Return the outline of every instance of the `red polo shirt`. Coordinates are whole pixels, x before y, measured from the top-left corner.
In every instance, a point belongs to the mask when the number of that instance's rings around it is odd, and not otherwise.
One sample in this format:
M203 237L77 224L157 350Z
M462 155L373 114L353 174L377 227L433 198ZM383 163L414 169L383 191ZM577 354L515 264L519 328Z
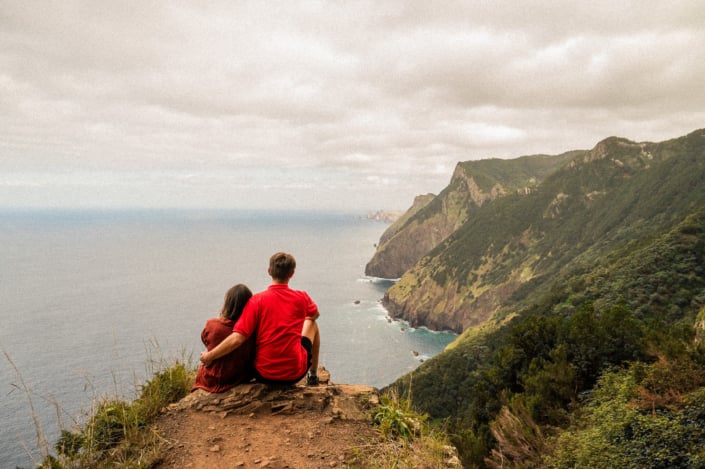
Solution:
M317 306L306 292L294 290L285 285L273 284L265 291L255 294L248 302L241 317L234 326L234 331L248 337L255 333L256 339L256 347L254 365L258 372L263 378L282 381L295 380L302 376L306 371L308 364L306 351L301 344L301 334L304 321L306 317L315 317L318 312Z

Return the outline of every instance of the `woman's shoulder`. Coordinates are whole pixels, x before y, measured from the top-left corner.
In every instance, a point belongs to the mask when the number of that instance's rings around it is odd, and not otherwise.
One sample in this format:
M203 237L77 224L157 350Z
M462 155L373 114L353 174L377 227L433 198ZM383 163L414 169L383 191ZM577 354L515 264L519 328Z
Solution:
M206 327L216 328L219 327L224 327L232 329L235 323L233 320L227 319L220 317L214 317L206 320Z

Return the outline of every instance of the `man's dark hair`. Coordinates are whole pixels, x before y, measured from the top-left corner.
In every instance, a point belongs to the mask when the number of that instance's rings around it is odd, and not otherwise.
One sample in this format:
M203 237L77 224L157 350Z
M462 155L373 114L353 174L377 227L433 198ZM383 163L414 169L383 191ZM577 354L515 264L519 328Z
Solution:
M281 281L285 281L289 279L295 270L296 262L293 255L282 252L277 252L270 258L269 271L273 279Z

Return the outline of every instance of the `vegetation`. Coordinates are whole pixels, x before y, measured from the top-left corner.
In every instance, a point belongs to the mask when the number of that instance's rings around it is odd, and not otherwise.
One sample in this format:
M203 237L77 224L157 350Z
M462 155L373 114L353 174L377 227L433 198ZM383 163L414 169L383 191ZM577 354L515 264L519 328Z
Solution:
M702 467L702 417L705 413L705 352L702 345L705 296L705 147L705 132L699 130L685 137L657 144L639 144L616 138L607 139L589 152L577 152L571 162L546 177L531 194L505 196L485 205L410 271L414 282L405 282L406 274L388 294L398 305L433 310L434 301L444 303L449 287L457 292L455 306L466 316L488 304L487 291L502 305L482 327L461 336L451 349L423 364L413 374L414 390L412 405L436 419L445 419L466 467ZM411 375L393 384L403 393L410 387ZM520 280L520 272L529 272L528 280Z
M519 193L525 194L536 188L538 184L570 158L583 152L570 152L565 154L553 156L540 155L509 160L491 159L459 163L449 185L436 197L430 195L417 198L413 206L394 224L382 235L378 248L373 258L366 267L366 274L380 277L397 278L429 251L436 247L450 234L474 217L484 198L491 199Z
M411 400L399 398L393 390L381 397L381 404L377 406L373 416L373 423L379 427L385 439L394 438L399 438L406 441L410 441L421 432L421 425L429 416L416 413L411 409Z
M663 356L680 356L695 340L695 331L692 326L698 312L705 304L705 254L705 207L664 235L639 248L635 242L628 257L623 249L620 255L601 260L594 271L567 274L541 300L526 308L506 326L458 343L454 348L427 362L414 373L415 403L433 416L452 419L457 443L466 461L480 465L498 442L496 431L507 408L529 428L535 423L545 427L560 427L569 424L585 393L590 391L605 371L638 363L649 365ZM679 376L705 376L700 357L705 351L695 348L687 362L681 358L660 369L663 381L675 381L678 371L687 363L689 372ZM403 391L406 382L404 378L398 384Z
M586 401L582 415L571 426L551 437L546 446L551 449L543 457L544 466L554 468L592 467L677 468L705 467L705 369L701 358L693 361L693 357L680 357L668 362L662 361L649 365L637 363L628 368L605 373Z
M438 468L446 468L451 460L459 464L455 450L443 428L428 422L428 415L418 413L413 409L410 399L400 397L394 389L390 390L381 396L381 402L372 412L373 423L378 426L382 435L381 441L364 448L358 448L351 463L353 467L388 469L386 468L415 468L419 467Z
M57 469L78 467L85 468L150 468L159 458L161 441L153 428L153 424L161 409L185 396L191 389L195 375L193 368L182 361L177 360L170 364L161 364L151 379L140 390L139 397L131 402L110 398L95 402L90 412L86 423L72 430L62 430L61 436L55 446L56 455L47 454L38 468Z
M607 139L590 152L577 152L574 159L549 175L528 194L513 193L476 207L466 207L469 215L464 223L409 270L388 293L390 311L413 311L418 318L434 315L433 324L445 324L459 331L488 317L497 303L501 303L505 310L516 310L525 304L513 305L531 293L530 303L540 293L544 293L565 270L585 266L592 268L595 259L637 240L646 240L667 230L705 203L705 140L699 131L685 137L660 144L639 144L615 138ZM442 210L431 202L422 211L436 211L438 218ZM453 302L447 301L448 289L456 291ZM452 184L445 190L457 192L462 190ZM410 224L422 216L420 212L406 223ZM424 245L421 238L416 245Z

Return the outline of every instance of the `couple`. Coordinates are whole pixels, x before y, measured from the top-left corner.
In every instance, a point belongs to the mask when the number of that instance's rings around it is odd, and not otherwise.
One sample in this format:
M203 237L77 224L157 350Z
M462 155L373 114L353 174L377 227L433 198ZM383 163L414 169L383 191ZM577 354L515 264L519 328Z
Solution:
M253 295L245 285L237 285L231 288L226 295L221 317L208 320L202 334L202 339L208 350L201 355L194 389L200 388L212 392L222 392L241 382L247 382L254 378L259 382L268 383L295 384L308 374L307 385L318 385L317 373L320 337L316 320L319 315L317 307L306 292L290 289L288 283L294 274L296 263L292 255L280 252L271 256L268 271L273 281L267 290Z

